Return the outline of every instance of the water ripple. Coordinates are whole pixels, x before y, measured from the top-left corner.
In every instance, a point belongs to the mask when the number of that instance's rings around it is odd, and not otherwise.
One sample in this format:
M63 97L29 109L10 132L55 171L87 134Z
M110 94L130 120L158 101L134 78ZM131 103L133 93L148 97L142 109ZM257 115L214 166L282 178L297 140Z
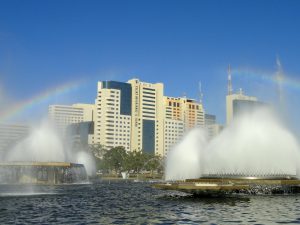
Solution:
M0 224L277 224L291 224L300 223L300 195L280 196L242 196L206 198L202 197L196 198L192 196L176 192L156 190L151 188L149 183L115 182L101 182L96 184L52 187L35 187L34 192L25 189L23 193L19 187L0 187Z

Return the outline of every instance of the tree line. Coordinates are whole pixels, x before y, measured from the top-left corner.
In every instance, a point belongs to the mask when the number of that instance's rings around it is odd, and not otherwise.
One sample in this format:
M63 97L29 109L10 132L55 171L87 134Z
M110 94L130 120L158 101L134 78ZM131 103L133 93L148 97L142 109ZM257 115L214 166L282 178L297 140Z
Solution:
M119 174L122 172L127 172L130 174L139 174L142 172L150 172L152 176L154 172L158 173L162 173L163 169L163 161L162 157L156 155L141 151L133 151L127 152L124 147L120 146L112 148L108 150L101 145L91 145L90 150L95 157L96 162L97 166L97 170L99 170L103 173L113 174L111 173Z

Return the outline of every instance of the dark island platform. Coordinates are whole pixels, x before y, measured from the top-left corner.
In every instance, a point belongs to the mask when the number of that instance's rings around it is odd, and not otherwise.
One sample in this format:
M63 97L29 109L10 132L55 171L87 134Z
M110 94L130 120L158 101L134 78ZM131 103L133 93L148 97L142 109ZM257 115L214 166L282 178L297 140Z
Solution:
M181 181L176 181L154 184L153 187L164 190L174 190L188 193L196 195L216 195L239 194L287 194L300 193L300 180L293 176L273 176L251 177L232 176L222 177L213 176L196 179L188 179Z

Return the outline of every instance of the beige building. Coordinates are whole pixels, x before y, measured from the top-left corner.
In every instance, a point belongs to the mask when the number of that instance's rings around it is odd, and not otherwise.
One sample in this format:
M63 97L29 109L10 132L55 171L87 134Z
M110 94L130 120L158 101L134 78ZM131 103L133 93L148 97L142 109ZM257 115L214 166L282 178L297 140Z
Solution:
M163 155L163 151L164 141L163 137L164 123L164 116L163 95L164 87L162 83L156 83L154 84L150 83L142 82L137 79L133 79L128 81L129 84L131 84L132 92L132 117L131 140L132 150L143 151L145 152L158 154L159 155Z
M126 83L113 81L105 81L101 82L98 82L98 92L96 100L96 112L94 132L94 144L100 144L108 148L111 148L119 146L123 146L127 151L131 151L131 85Z
M93 121L95 105L93 104L78 104L80 103L72 105L50 105L48 109L48 116L55 126L62 135L65 135L65 133L67 126L71 124L78 123L86 121Z
M107 81L98 82L98 88L97 97L95 103L95 111L94 118L95 122L94 131L94 144L98 143L103 145L108 148L120 146L124 146L127 151L142 151L162 156L167 154L167 152L182 136L185 131L195 127L204 126L204 111L202 105L194 100L186 98L180 98L164 97L164 87L162 83L150 83L142 82L137 79L132 79L127 82Z
M168 151L178 142L185 132L193 128L198 127L204 127L205 122L204 119L204 110L202 104L194 100L184 97L180 98L170 97L165 96L164 99L164 112L165 110L164 119L164 155L167 155Z
M73 104L72 107L79 108L83 110L83 121L94 121L95 111L96 109L95 104L89 104L79 103L75 103L77 104Z

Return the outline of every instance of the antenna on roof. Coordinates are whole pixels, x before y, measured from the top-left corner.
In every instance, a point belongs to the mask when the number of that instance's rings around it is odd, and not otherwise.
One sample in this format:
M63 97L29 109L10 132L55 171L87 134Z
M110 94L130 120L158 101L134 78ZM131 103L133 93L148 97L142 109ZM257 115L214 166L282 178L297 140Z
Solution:
M228 95L231 95L233 90L232 91L232 86L231 71L231 67L229 63L228 68L228 88L227 86L228 90Z
M202 84L200 80L199 85L199 101L202 105L203 99L203 95L202 88Z

